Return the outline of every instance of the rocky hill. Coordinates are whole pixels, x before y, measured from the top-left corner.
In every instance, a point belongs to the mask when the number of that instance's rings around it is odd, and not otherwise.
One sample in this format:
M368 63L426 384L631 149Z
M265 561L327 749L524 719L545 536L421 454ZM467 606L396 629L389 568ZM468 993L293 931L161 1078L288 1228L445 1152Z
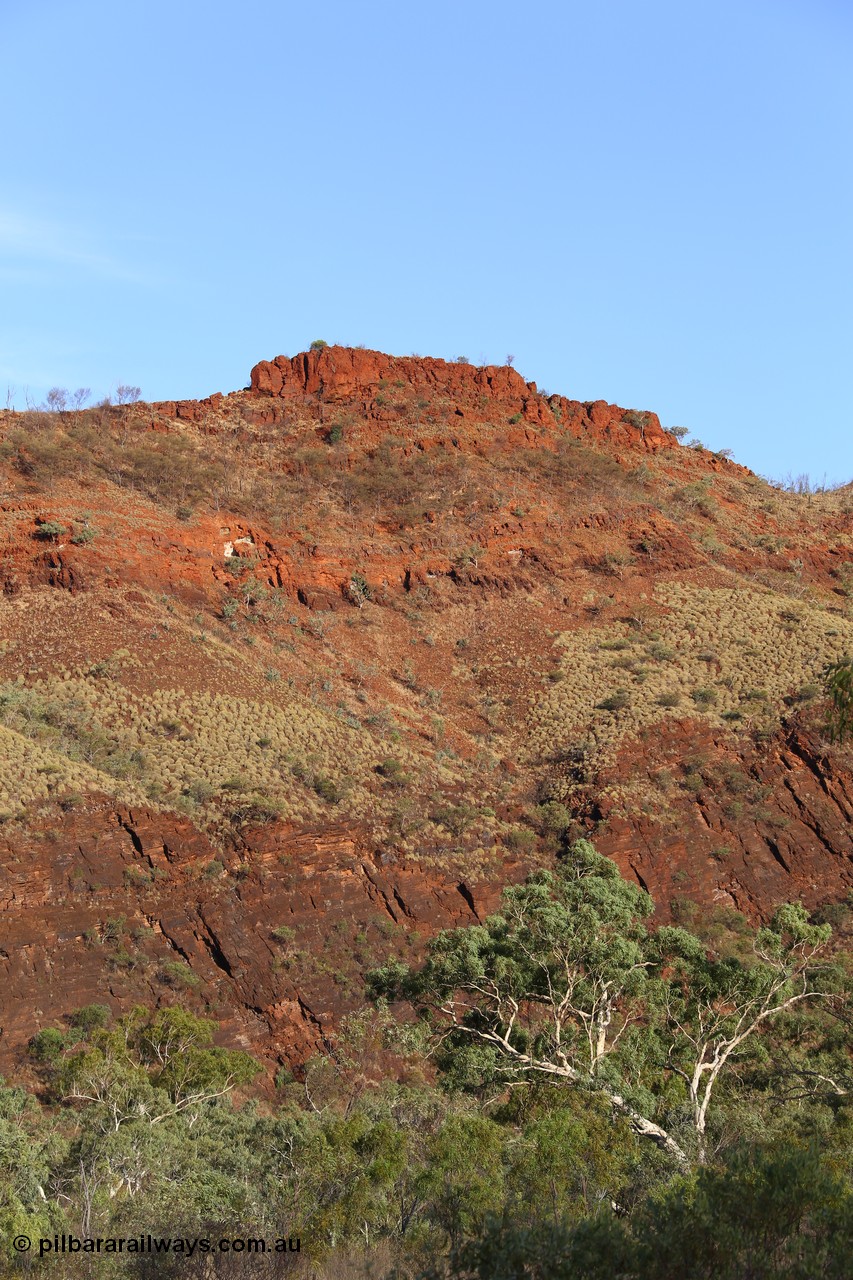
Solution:
M248 389L204 400L109 407L75 413L0 413L0 852L3 913L0 1066L20 1068L32 1032L95 1000L119 1009L179 998L223 1021L226 1036L274 1064L303 1058L343 1013L362 1002L362 972L387 954L411 955L436 928L477 919L496 905L502 884L555 857L563 840L583 832L653 895L662 916L739 912L756 919L787 898L829 911L853 888L853 777L850 754L824 738L821 671L853 647L853 492L783 493L724 456L681 444L651 413L545 394L512 370L333 347L256 365Z

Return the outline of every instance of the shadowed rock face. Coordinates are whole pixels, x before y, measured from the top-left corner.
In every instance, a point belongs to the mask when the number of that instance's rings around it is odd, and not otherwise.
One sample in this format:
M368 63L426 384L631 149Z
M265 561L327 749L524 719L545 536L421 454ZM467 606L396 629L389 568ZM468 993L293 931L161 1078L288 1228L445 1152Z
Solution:
M826 758L816 738L797 726L735 756L730 740L689 723L674 725L648 744L643 766L652 793L658 769L682 769L685 759L701 759L695 795L679 804L677 820L665 834L654 818L614 818L598 843L601 850L617 862L625 875L634 877L652 894L662 914L679 898L687 897L705 907L728 906L756 920L781 901L801 901L813 910L828 900L844 898L853 883L853 783L849 770ZM636 778L637 758L626 752L613 773ZM601 816L609 814L606 801Z
M353 922L358 922L375 949L407 935L416 941L432 932L437 924L466 925L497 905L498 885L475 889L414 868L390 865L364 842L362 831L342 823L295 831L279 823L243 831L240 846L224 854L188 821L167 813L113 808L105 797L92 797L85 813L64 816L61 825L0 842L3 883L3 1037L0 1048L5 1067L21 1066L21 1050L35 1030L58 1015L97 1001L118 1009L176 999L203 999L234 1040L269 1057L295 1061L316 1050L342 1013L360 1006L361 992L351 948ZM301 962L305 948L326 959L323 968Z
M824 740L821 667L853 645L850 494L785 495L725 458L679 446L653 414L544 395L515 371L333 347L255 365L248 390L223 396L61 415L0 413L0 656L1 1070L22 1069L28 1037L87 1003L106 1002L115 1010L177 999L222 1021L224 1037L274 1063L301 1061L363 997L363 972L392 955L413 960L436 929L470 924L497 908L502 886L553 860L563 839L584 833L654 896L661 919L690 901L705 911L731 907L757 920L788 899L814 907L844 899L853 885L851 754Z

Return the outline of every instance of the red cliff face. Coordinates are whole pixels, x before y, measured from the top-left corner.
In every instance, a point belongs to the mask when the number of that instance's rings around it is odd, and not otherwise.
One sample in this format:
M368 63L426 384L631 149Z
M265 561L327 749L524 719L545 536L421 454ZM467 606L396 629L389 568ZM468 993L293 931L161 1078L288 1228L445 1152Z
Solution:
M243 831L238 846L225 855L185 819L158 811L114 809L105 797L92 796L85 811L62 816L57 827L0 838L0 864L4 883L0 1060L6 1071L19 1069L28 1037L58 1015L97 1001L122 1010L137 1004L199 1000L226 1025L229 1036L269 1059L296 1062L318 1049L340 1015L363 1003L358 953L414 955L439 920L447 926L467 925L498 904L498 886L472 890L463 882L416 867L385 865L358 828L340 823L294 830L280 823Z
M424 357L394 357L379 352L333 346L291 357L282 356L256 364L251 373L251 390L261 395L288 398L315 396L330 404L355 402L367 416L381 416L386 404L400 398L400 393L415 393L430 400L450 399L453 413L474 421L492 422L496 416L566 430L577 437L651 451L675 446L674 438L662 430L657 414L626 411L602 401L582 404L557 395L544 397L533 382L527 383L513 368L505 366L479 366Z

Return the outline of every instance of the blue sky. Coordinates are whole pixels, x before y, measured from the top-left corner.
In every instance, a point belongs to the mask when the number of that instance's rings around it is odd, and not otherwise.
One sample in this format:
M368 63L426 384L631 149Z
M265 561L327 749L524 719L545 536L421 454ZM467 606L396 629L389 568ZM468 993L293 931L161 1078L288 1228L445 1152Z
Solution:
M853 477L853 415L851 409L853 168L851 161L853 16L848 0L652 0L384 3L158 0L0 0L2 175L0 179L0 402L42 399L49 386L90 386L100 397L120 382L139 384L146 399L199 396L244 385L256 360L304 349L313 338L499 364L512 352L520 371L550 391L650 410L763 473Z

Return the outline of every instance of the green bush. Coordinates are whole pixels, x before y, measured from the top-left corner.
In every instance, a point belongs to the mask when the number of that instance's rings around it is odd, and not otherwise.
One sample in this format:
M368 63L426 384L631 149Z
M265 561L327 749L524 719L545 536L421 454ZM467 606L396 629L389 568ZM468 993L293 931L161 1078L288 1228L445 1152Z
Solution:
M163 980L173 987L194 989L200 986L201 980L183 960L163 961L160 966L160 972Z
M828 666L824 674L826 691L831 701L831 707L829 721L829 729L831 737L834 741L841 741L850 734L853 723L853 658L846 657Z
M81 1007L73 1013L70 1018L71 1025L86 1034L90 1033L107 1025L111 1018L111 1010L103 1004L94 1003Z
M349 594L350 598L358 607L362 607L364 603L372 598L372 592L369 584L363 574L359 572L354 572L351 577L348 586Z
M821 695L821 686L813 682L810 682L803 685L797 690L796 697L798 701L809 701Z
M597 704L599 709L611 712L617 712L630 706L631 702L630 696L627 690L620 688Z
M223 791L238 793L247 791L249 788L249 781L243 776L235 775L225 779L221 785Z
M657 699L657 704L663 707L672 708L678 705L681 701L681 695L673 691L671 692L664 692L659 695Z
M534 832L528 828L524 827L514 827L507 832L505 838L506 844L515 851L522 852L529 852L535 847L536 841L536 836Z
M334 780L326 775L322 774L318 774L315 778L313 784L313 788L317 795L330 804L337 804L341 798L340 790Z
M31 1054L37 1061L44 1063L51 1063L58 1059L66 1047L66 1035L59 1028L49 1027L41 1030L30 1039L28 1047Z
M452 834L456 836L462 836L468 827L477 817L477 809L466 803L441 805L431 811L430 816L432 821L443 826Z
M543 834L560 835L568 828L571 822L571 815L567 807L562 803L551 800L539 805L534 811L533 817L538 828Z
M47 541L55 542L67 533L67 526L59 521L42 521L38 523L35 534L36 538Z
M408 785L411 780L400 760L393 757L386 757L381 761L376 770L379 775L394 787L402 788Z
M196 779L188 785L185 791L185 795L194 802L200 804L207 803L216 793L216 788L204 779Z

